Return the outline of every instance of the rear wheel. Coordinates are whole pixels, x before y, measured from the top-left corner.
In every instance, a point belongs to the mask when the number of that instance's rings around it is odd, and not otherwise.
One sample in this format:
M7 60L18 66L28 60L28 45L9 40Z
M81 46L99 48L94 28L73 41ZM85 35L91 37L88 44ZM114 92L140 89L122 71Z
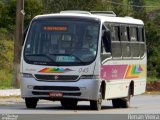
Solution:
M128 96L126 98L122 99L121 100L121 107L124 108L129 108L130 106L131 93L131 89L129 88L128 92Z
M36 108L38 100L37 98L25 98L25 103L27 108Z
M61 103L62 107L66 108L70 108L73 109L77 107L78 100L77 102L77 100L73 100L70 99L66 100L61 100Z
M125 98L123 98L113 99L112 102L114 108L129 108L130 104L131 94L131 89L129 88L128 92L128 96Z

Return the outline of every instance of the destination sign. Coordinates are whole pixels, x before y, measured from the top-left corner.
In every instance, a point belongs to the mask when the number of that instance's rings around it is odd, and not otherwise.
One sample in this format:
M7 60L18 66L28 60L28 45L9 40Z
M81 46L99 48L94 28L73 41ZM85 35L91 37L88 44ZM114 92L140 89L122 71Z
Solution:
M66 31L67 29L67 27L65 26L44 26L43 29L47 31Z

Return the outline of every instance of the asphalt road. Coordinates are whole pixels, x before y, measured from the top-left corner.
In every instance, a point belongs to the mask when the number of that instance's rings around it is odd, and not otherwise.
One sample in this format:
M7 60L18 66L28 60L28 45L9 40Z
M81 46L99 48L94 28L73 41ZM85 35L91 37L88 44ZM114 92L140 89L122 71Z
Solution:
M122 115L123 114L160 114L160 95L142 95L140 96L134 96L131 100L131 107L126 109L122 108L117 109L112 107L112 105L111 101L103 101L102 108L102 110L101 111L97 111L91 110L89 106L89 102L83 101L79 102L77 108L73 110L71 109L65 109L61 107L60 102L44 101L46 100L39 101L38 105L36 109L26 109L25 104L23 99L19 98L0 98L0 115L13 114L11 115L24 114L35 114L41 118L45 116L45 113L47 116L52 115L52 119L53 117L53 115L60 115L58 116L63 118L60 119L64 119L67 120L65 116L63 117L63 115L70 115L74 116L75 115L79 115L79 119L76 116L76 120L77 120L82 119L81 115L85 115L92 114L93 116L92 120L94 120L94 115L101 115L101 117L104 115L109 114L107 115L111 114L112 116L118 114ZM71 118L68 118L68 120L71 120ZM85 118L87 119L89 120L89 118Z

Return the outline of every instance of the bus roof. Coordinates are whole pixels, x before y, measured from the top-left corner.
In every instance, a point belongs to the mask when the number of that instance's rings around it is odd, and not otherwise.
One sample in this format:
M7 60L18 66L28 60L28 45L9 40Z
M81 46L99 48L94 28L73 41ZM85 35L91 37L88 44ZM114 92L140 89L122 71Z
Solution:
M91 19L97 19L101 21L102 23L105 22L118 23L127 24L131 24L144 25L143 21L139 19L136 19L131 17L125 16L127 17L117 17L114 15L96 14L91 14L90 12L84 11L79 12L81 13L73 11L71 12L62 12L58 13L50 14L39 15L34 18L37 19L45 18L60 17L83 17Z

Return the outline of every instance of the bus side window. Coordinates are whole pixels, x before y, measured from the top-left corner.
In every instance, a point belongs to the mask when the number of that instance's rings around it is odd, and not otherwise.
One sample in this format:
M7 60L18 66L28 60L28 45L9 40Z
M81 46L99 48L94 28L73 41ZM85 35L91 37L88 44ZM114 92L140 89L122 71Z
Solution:
M138 34L137 30L138 30L136 26L130 26L129 29L129 36L130 34L129 38L130 40L131 54L133 58L135 57L139 57L140 49L139 43L138 40Z
M120 27L120 37L121 41L122 53L122 57L131 57L131 52L130 47L129 36L128 38L129 34L129 30L127 26L123 25Z
M144 28L143 27L139 27L138 30L138 37L140 45L140 57L144 57L143 56L145 52L145 43L144 36L145 38L144 33Z
M127 26L121 26L120 29L120 37L121 41L128 41L128 37Z
M144 28L140 27L138 29L138 41L143 42L144 42Z
M121 57L122 55L121 45L120 40L120 27L118 25L112 26L114 25L110 26L111 34L112 35L111 42L111 46L112 50L111 48L112 53L112 57L115 58Z

